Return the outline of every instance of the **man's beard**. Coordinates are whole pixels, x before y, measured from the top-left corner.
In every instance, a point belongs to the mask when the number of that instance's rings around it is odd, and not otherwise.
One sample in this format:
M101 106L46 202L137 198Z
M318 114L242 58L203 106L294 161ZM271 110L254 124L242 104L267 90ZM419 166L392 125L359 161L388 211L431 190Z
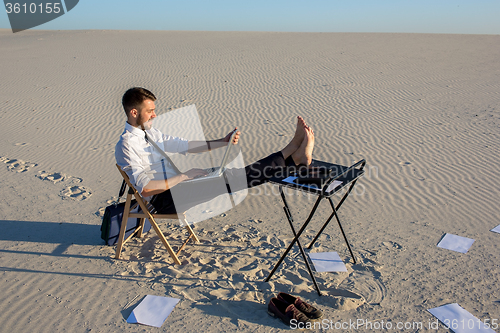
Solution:
M152 127L152 123L150 119L150 121L144 121L144 120L141 114L139 114L138 117L137 122L140 127L144 130L148 130Z

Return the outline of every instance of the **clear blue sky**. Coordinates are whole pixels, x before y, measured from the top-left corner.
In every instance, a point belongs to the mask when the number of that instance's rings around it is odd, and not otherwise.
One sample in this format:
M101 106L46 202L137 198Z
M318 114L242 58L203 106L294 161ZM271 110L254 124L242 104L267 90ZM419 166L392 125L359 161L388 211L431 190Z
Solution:
M37 27L36 29L53 29L57 30L76 29L165 30L241 31L288 31L311 32L387 32L485 34L500 34L500 0L371 0L266 0L183 0L81 0L75 8L61 17ZM7 15L4 10L0 15L0 28L11 28Z

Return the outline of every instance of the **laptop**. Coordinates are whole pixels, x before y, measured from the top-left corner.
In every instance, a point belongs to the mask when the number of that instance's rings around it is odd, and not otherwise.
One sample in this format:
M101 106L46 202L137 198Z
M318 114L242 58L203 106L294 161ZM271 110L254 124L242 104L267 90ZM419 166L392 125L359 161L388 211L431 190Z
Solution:
M208 174L205 176L201 176L191 179L183 181L182 183L191 183L197 181L204 181L210 179L221 177L226 169L226 167L228 163L229 156L231 148L233 145L233 140L236 134L236 131L234 131L231 136L224 155L222 159L220 167L216 167L212 168L204 169Z

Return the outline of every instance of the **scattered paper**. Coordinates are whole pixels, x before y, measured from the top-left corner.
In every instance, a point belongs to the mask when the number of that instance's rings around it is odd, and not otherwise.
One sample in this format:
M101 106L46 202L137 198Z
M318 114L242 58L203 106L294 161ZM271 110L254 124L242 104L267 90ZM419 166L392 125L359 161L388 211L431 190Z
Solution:
M318 253L308 253L309 256L314 265L316 272L347 272L347 268L339 256L337 252L322 252Z
M446 249L462 253L467 253L467 252L474 242L476 240L468 238L455 235L447 233L438 244L437 246Z
M468 332L496 332L490 328L466 310L456 303L452 303L454 304L449 304L439 307L427 310L432 314L448 328L457 333Z
M490 230L490 231L498 233L500 233L500 225L498 225L498 226Z
M134 309L130 315L127 320L128 323L137 323L157 327L161 327L180 299L159 296L147 295L141 303Z

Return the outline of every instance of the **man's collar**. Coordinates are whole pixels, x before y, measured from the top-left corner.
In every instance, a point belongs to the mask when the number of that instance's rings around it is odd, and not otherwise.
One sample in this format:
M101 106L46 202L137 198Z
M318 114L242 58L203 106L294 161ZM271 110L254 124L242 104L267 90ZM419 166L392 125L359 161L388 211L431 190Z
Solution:
M125 130L128 131L134 135L141 137L144 137L144 131L141 129L137 127L130 125L127 121L125 125Z

